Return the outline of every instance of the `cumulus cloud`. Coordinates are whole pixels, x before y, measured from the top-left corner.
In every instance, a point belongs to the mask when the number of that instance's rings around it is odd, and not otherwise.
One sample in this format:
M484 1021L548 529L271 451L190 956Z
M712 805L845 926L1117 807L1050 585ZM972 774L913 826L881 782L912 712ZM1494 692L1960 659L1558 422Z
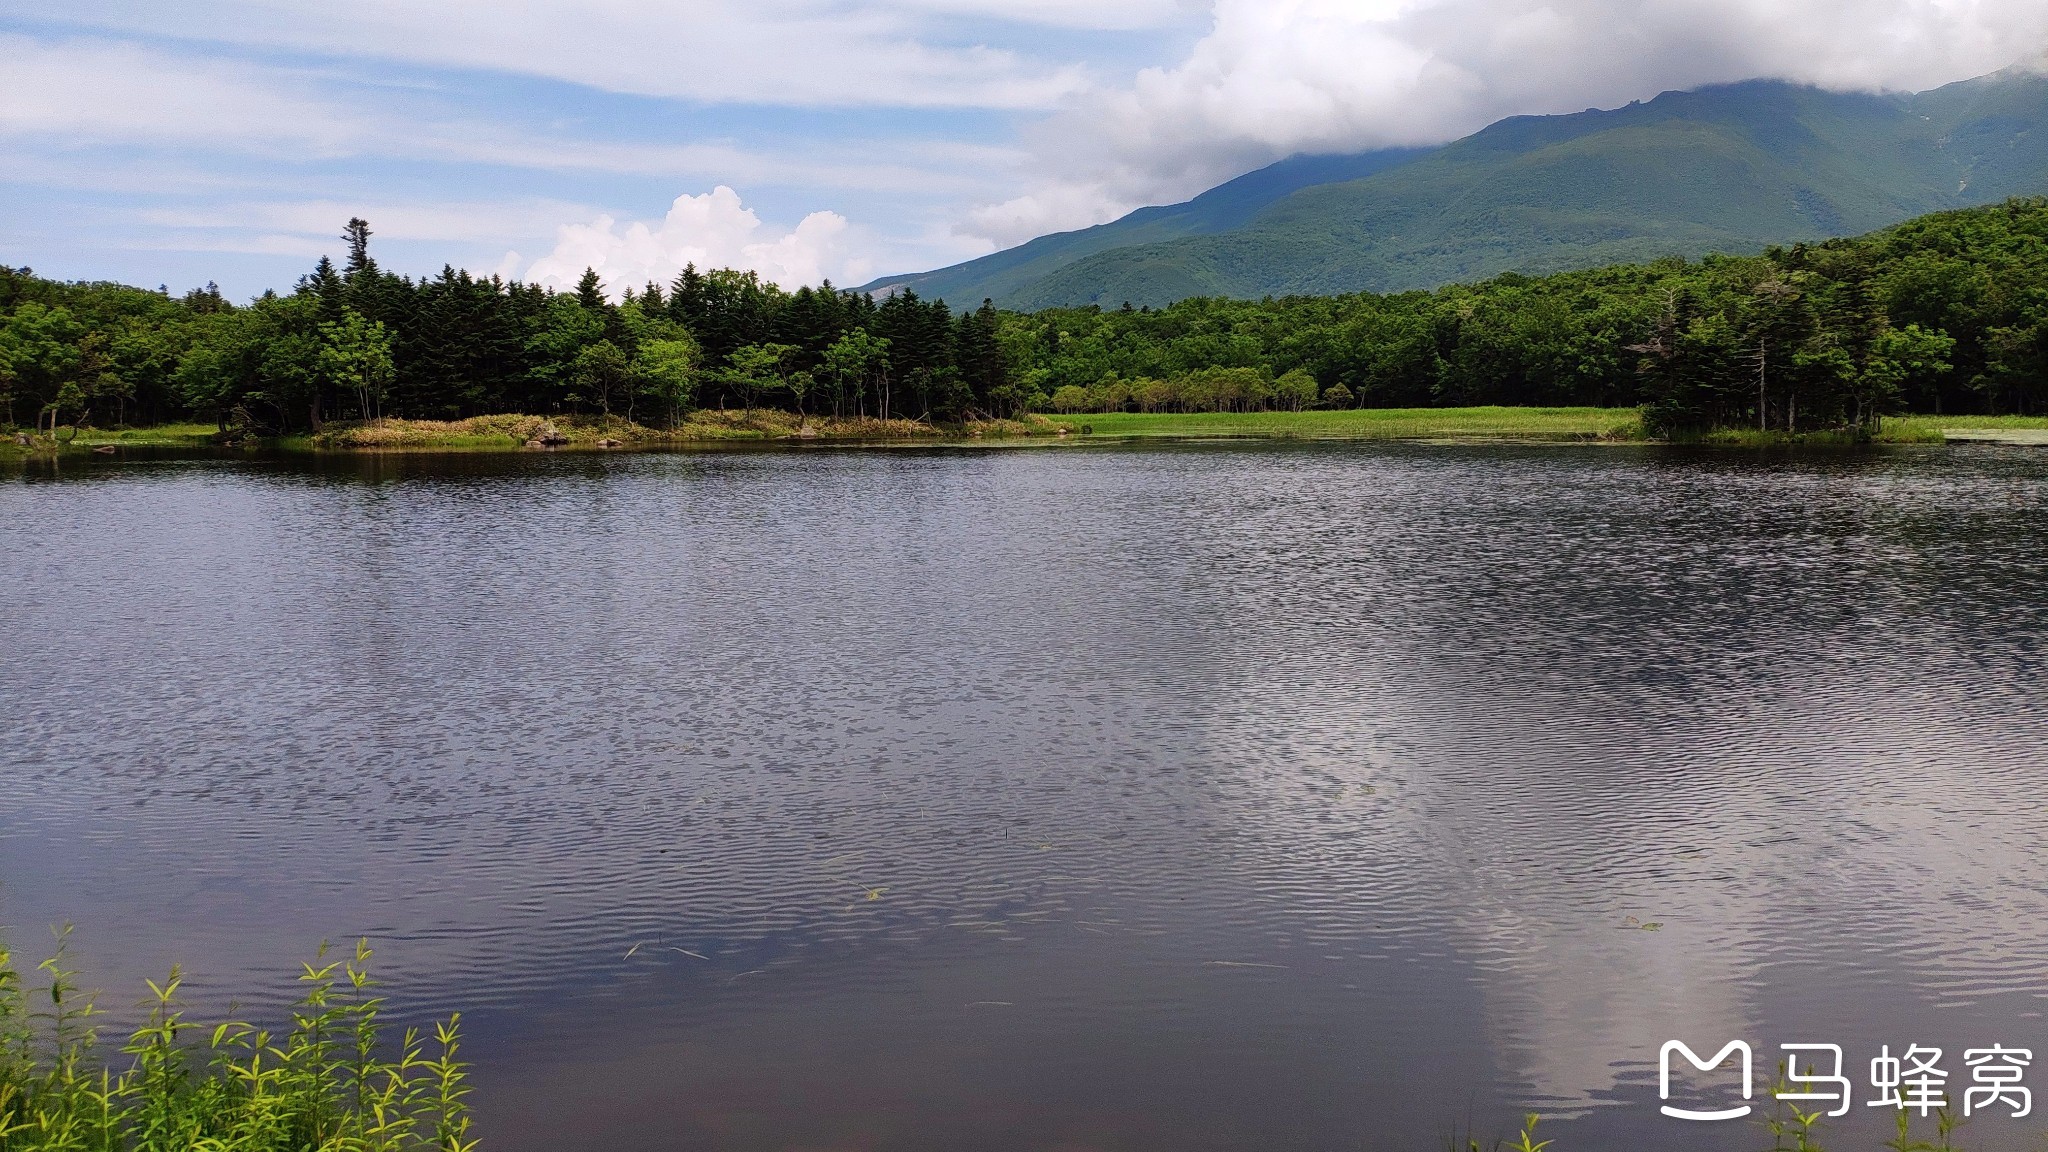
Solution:
M1097 223L1137 204L1182 198L1249 168L1297 152L1337 152L1450 140L1505 116L1614 106L1668 90L1765 76L1841 89L1922 89L2037 58L2048 45L2048 5L2034 0L1483 0L1215 0L1212 27L1177 65L1147 69L1040 125L1033 134L1043 181L1013 203L1050 207L1037 217L1003 207L971 217L970 228L1000 243L1015 243L1031 230Z
M678 196L660 223L632 222L621 228L609 214L588 223L561 226L554 251L532 263L524 279L558 287L572 287L586 269L594 269L612 294L652 281L667 283L688 263L704 268L727 267L756 271L767 279L791 288L828 279L850 285L870 278L873 262L858 250L854 233L845 217L829 211L812 212L786 232L767 228L733 189L722 184L707 194Z

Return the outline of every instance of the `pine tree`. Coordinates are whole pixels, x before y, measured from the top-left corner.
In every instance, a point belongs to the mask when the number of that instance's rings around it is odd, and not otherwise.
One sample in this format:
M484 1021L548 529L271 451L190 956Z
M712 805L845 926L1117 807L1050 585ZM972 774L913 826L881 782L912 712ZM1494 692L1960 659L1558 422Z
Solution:
M602 286L602 282L593 268L587 268L575 287L579 303L594 312L603 310L607 305Z
M705 280L692 263L686 263L684 270L672 281L670 288L669 311L670 319L689 328L694 332L700 332L705 312Z
M343 275L352 279L361 273L369 272L374 273L376 267L368 254L368 243L372 233L366 220L353 216L348 222L342 237L348 246L348 259Z
M997 311L991 299L984 299L979 309L959 318L955 337L957 361L973 405L986 411L997 412L1012 401L1014 391L1007 362L997 338L999 321Z
M323 254L305 285L319 299L321 320L329 323L341 321L345 305L344 298L345 285L342 278L336 271L330 258Z

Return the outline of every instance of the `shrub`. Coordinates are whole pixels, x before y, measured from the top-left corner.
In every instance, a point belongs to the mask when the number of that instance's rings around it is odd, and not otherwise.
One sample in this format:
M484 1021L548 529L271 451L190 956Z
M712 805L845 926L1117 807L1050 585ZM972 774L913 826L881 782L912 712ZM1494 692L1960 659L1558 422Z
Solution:
M119 1070L99 1057L92 1002L79 994L60 936L56 954L37 968L45 982L30 990L7 950L0 947L0 1152L474 1152L464 1067L457 1059L459 1015L435 1027L431 1043L409 1028L394 1047L386 1046L379 1017L384 1001L371 993L368 943L359 944L351 961L327 961L324 949L298 978L304 990L283 1036L239 1020L206 1027L187 1021L176 999L182 980L176 968L162 984L150 982L151 1014L118 1051Z

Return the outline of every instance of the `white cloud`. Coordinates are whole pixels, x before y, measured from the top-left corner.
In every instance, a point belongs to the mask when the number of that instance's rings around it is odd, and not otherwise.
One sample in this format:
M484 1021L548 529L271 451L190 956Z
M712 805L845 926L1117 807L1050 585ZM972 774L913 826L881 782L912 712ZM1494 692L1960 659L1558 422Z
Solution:
M410 256L428 265L516 248L543 251L563 220L591 220L595 208L521 193L542 181L537 175L497 177L502 199L477 199L474 179L439 190L425 173L401 167L410 195L379 189L376 173L415 161L472 163L532 174L564 173L586 182L618 176L700 187L735 184L858 194L898 206L892 216L904 234L885 242L861 233L872 255L852 255L853 229L833 233L830 213L779 237L758 233L743 246L714 246L717 261L757 266L775 276L812 281L825 274L866 279L868 263L886 253L888 268L912 269L981 253L987 244L952 236L940 203L963 205L1008 183L1003 175L1030 154L1005 142L914 135L873 140L841 135L802 149L753 140L594 139L556 122L523 126L494 106L463 103L437 85L373 83L287 61L251 59L179 45L0 34L0 47L21 90L0 103L0 164L10 183L78 194L109 193L145 199L143 207L102 211L94 227L125 234L129 250L224 251L296 257L331 250L337 221L365 214L385 240L418 241ZM615 265L632 262L622 248L609 256ZM674 239L674 227L642 230ZM357 160L383 163L355 173Z
M365 127L331 103L304 98L283 76L258 74L256 70L182 58L137 45L97 40L44 41L17 35L0 35L0 56L7 60L7 96L0 103L0 134L56 138L72 146L87 142L149 145L230 140L246 150L323 157L348 154L364 143Z
M551 200L418 202L309 199L305 200L229 202L197 208L146 209L141 215L146 222L176 229L227 231L255 230L304 236L338 250L343 223L355 215L368 219L380 240L494 242L509 236L546 235L567 216L591 211L584 206Z
M632 222L621 229L612 216L601 216L589 224L564 225L558 230L555 250L531 264L524 279L563 288L573 286L587 268L595 270L612 294L652 281L666 283L690 262L702 269L725 267L756 271L765 278L790 288L830 279L849 286L869 279L874 268L845 217L829 211L812 212L787 232L768 229L732 188L722 185L703 195L678 197L660 223Z
M460 0L363 0L347 5L281 5L260 0L194 0L171 8L109 0L76 0L66 16L105 28L327 54L360 54L443 67L475 68L542 76L616 92L781 105L1044 109L1088 89L1090 80L1080 67L978 42L944 43L944 29L929 27L933 14L992 16L1028 23L1109 28L1142 27L1179 11L1171 0L1048 0L1005 6L989 0L924 0L919 4L857 3L820 4L813 0L695 0L660 4L645 0Z
M1130 209L1131 203L1113 198L1100 183L1043 184L1032 192L998 203L977 207L970 212L963 232L1005 247L1052 232L1063 231L1076 226L1076 220L1085 224L1111 219Z
M990 145L909 141L884 156L855 139L812 154L755 150L727 142L609 141L532 130L409 102L390 93L333 83L334 77L289 67L189 56L154 47L95 39L46 40L0 33L0 56L8 59L10 93L0 104L0 137L40 146L8 148L9 170L19 179L47 175L81 186L113 188L136 183L135 164L82 166L74 160L82 148L112 145L147 148L174 146L179 163L206 152L300 161L353 157L468 162L534 170L663 176L708 183L721 180L920 193L970 193L986 187L985 169L1014 161L1022 154Z
M121 246L129 250L145 252L209 252L284 257L309 265L321 255L331 254L336 246L305 235L243 232L217 235L184 233L159 234L121 242Z
M1616 106L1666 90L1761 77L1808 82L1831 88L1917 90L1988 72L2039 55L2048 44L2048 4L2028 0L1215 0L1211 31L1174 67L1144 69L1125 85L1094 95L1031 132L1042 178L1020 201L1065 208L1037 219L998 209L972 217L971 228L1002 243L1015 243L1027 227L1068 228L1101 221L1138 204L1181 199L1251 167L1297 152L1337 152L1451 140L1504 116Z
M1199 0L898 0L895 7L949 15L961 15L1018 23L1095 30L1139 30L1175 24L1207 6Z
M2048 5L2039 0L447 0L367 0L346 6L222 0L151 6L128 0L71 0L61 16L71 38L0 35L10 86L0 105L0 163L14 183L87 191L206 195L209 181L233 199L343 200L335 160L423 161L405 175L450 201L471 197L475 177L424 171L461 162L525 174L492 178L517 198L541 183L572 200L615 203L657 187L737 186L847 204L900 232L873 243L797 230L764 241L760 261L819 268L844 278L853 247L888 253L892 272L1109 219L1139 204L1171 202L1294 151L1342 151L1452 139L1502 116L1609 106L1707 82L1773 76L1843 87L1921 88L1994 69L2048 48ZM504 73L674 100L662 127L577 128L597 105L554 85L502 86ZM547 226L485 237L483 222L460 237L501 253L589 210L562 208ZM1 0L22 27L53 17ZM860 109L843 122L792 109ZM633 226L609 225L620 262ZM262 232L266 245L292 230L281 223ZM1142 70L1129 61L1174 58Z

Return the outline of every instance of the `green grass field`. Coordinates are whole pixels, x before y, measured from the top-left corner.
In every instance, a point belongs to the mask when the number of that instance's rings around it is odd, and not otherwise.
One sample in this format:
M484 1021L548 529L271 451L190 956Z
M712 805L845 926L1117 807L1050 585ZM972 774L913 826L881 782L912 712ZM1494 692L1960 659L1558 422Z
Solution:
M1089 431L1094 437L1261 437L1323 439L1482 438L1573 439L1629 439L1641 436L1640 414L1634 409L1473 407L1433 409L1352 409L1319 411L1239 413L1107 413L1059 417L1060 423Z
M1881 442L1940 442L1952 440L1981 440L2012 443L2048 445L2048 417L2004 416L1945 416L1911 415L1885 418L1877 438Z
M127 428L115 430L88 428L81 430L75 443L88 446L103 444L142 445L181 445L205 442L218 432L217 425L210 423L178 423L139 428Z
M1643 440L1645 436L1637 409L1474 407L1433 409L1364 409L1323 411L1240 413L1106 413L1059 417L1058 422L1106 438L1477 439L1588 440ZM1911 415L1884 418L1875 442L1898 444L1977 440L2048 445L2048 417ZM1856 443L1849 433L1817 433L1797 437L1728 428L1701 438L1697 443L1735 447L1775 447Z
M130 446L196 446L206 443L217 431L215 424L179 423L140 428L108 429L86 428L78 430L75 436L62 442L63 449L82 449L107 444ZM13 432L0 434L0 454L25 455L35 448L17 443ZM71 429L65 428L61 435L71 436Z

